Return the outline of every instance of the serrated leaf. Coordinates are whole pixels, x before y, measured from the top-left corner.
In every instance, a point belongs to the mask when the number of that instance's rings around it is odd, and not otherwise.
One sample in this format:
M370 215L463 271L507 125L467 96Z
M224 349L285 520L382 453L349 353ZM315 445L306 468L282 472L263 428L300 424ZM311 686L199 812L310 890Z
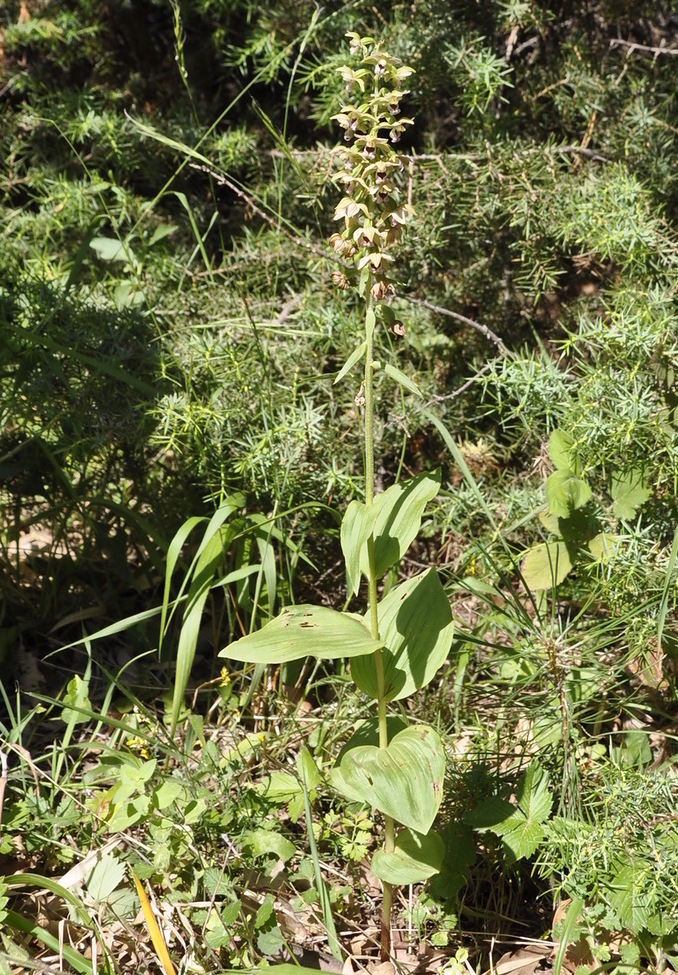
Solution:
M561 541L542 543L532 548L525 554L521 566L521 572L526 585L530 590L535 591L553 588L561 583L572 569L572 564L566 543Z
M384 696L387 702L411 696L414 692L430 683L448 656L453 641L454 627L449 601L435 569L431 568L421 575L408 580L391 591L378 605L379 631L385 645L381 653L384 682ZM356 685L373 699L379 698L375 658L371 656L358 658L352 662L351 673Z
M552 798L547 776L537 763L533 761L521 778L516 789L517 806L497 796L491 797L483 802L465 817L465 821L479 830L489 830L502 839L502 842L511 861L531 856L538 847L544 835L542 824L549 816L552 804Z
M524 772L516 788L516 798L519 810L529 819L539 822L544 822L549 816L553 803L548 776L538 763L533 761Z
M405 826L423 834L429 831L440 806L445 766L445 755L441 740L432 728L424 726L407 727L396 735L386 749L368 745L354 748L344 754L340 765L332 770L330 777L331 784L348 799L366 803Z
M611 888L609 896L611 907L618 913L621 924L633 934L637 934L646 927L653 912L652 907L652 898L648 885L648 880L651 875L650 866L627 860L617 871L610 884Z
M556 470L547 478L545 489L550 512L560 518L568 518L573 511L585 505L591 497L592 492L588 483L568 470Z
M419 397L423 395L418 385L404 373L399 369L388 362L384 367L384 373L409 392Z
M358 656L371 653L383 645L383 640L373 640L361 617L324 607L301 604L286 609L277 617L259 630L234 642L222 650L219 655L243 662L276 664L288 662L310 656L320 659L332 659Z
M372 858L371 867L373 874L383 881L396 885L407 885L422 882L439 873L445 851L443 840L438 833L431 829L425 836L405 828L397 835L395 842L395 850L388 852L381 850L377 851Z
M645 484L642 472L638 470L632 470L623 474L613 474L611 480L611 495L614 503L612 510L616 518L628 520L634 518L638 508L648 500L651 495L651 489Z
M429 473L423 473L414 478L393 485L375 497L373 507L378 508L373 530L375 542L375 558L377 576L383 576L388 569L400 561L419 531L426 504L436 496L440 488L440 471L436 471ZM360 565L361 571L367 576L369 570L366 545L361 550Z

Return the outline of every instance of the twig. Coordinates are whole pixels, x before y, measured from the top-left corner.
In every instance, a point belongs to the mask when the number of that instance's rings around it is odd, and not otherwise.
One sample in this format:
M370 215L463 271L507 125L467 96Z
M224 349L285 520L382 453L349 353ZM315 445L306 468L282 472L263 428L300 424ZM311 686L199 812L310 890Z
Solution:
M603 156L584 146L570 145L555 147L554 151L563 154L576 154L595 161L607 163L612 161L608 158Z
M441 306L436 305L425 300L403 295L402 297L407 301L418 306L425 307L432 311L454 319L473 328L495 344L502 353L507 351L505 344L499 336L486 326L457 312L455 312Z
M188 167L207 173L217 184L227 186L236 196L245 201L252 210L271 226L280 232L298 246L304 248L317 256L332 260L332 256L323 248L319 247L287 230L281 223L256 204L252 197L242 189L233 181L203 164L191 162Z
M653 47L619 39L614 39L609 42L610 47L625 47L629 54L638 51L653 54L655 57L660 54L666 54L675 56L678 55L678 48Z

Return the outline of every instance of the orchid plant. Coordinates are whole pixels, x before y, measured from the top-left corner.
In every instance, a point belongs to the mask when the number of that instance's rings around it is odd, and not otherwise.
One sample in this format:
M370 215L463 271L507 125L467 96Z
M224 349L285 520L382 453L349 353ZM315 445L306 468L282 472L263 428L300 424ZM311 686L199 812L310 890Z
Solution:
M432 828L442 800L446 756L436 729L422 724L406 725L400 716L389 716L389 704L408 697L431 681L449 654L454 633L450 605L434 568L411 577L380 596L380 580L400 562L419 531L426 505L440 489L439 473L424 473L379 492L375 491L375 373L379 370L410 393L419 394L415 383L393 364L375 361L375 330L384 328L401 337L405 330L392 309L395 288L389 277L394 249L413 210L402 198L403 157L396 149L403 133L414 121L401 115L401 101L407 93L403 84L414 71L381 48L375 39L350 32L351 63L340 68L349 96L355 98L334 117L343 131L343 144L336 150L343 168L333 177L344 193L334 213L342 228L329 239L342 264L332 277L341 289L355 289L365 305L364 336L334 380L339 383L361 362L363 373L356 401L362 415L365 478L364 501L351 501L342 519L341 536L349 598L358 597L364 577L367 591L366 615L307 604L290 606L261 629L227 646L221 654L233 660L261 664L281 664L308 656L323 659L350 658L350 673L357 687L374 702L375 713L343 747L329 776L330 785L349 800L366 803L383 815L383 843L372 859L371 869L383 884L381 956L388 959L391 945L391 912L394 886L421 882L439 871L444 850L442 839Z

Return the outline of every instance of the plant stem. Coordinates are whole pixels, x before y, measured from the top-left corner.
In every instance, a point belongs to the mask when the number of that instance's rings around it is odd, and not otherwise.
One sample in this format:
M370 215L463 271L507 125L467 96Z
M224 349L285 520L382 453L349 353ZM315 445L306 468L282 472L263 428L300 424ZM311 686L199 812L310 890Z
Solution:
M374 304L371 294L367 304L365 365L364 384L365 406L364 435L365 439L365 505L370 506L374 500L375 467L374 462L374 394L373 383L374 365L373 360ZM367 541L368 557L368 601L372 639L379 640L377 577L374 538L373 533ZM379 748L388 747L388 734L383 661L381 650L377 649L374 656L376 675L377 679ZM391 917L393 889L391 883L383 882L380 952L382 962L390 958L391 944ZM391 817L385 816L384 850L391 853L394 848L394 823Z

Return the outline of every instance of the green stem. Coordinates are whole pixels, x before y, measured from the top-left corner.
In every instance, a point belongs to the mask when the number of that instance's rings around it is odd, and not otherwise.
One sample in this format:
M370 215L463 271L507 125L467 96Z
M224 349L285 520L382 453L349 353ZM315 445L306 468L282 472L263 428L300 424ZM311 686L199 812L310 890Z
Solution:
M374 389L373 385L374 367L373 359L374 341L374 327L368 323L366 329L365 371L364 378L365 413L364 433L365 439L365 505L370 506L374 500L375 467L374 462ZM374 535L370 535L367 543L368 555L368 601L372 639L379 640L377 581ZM382 654L379 648L374 655L377 685L379 748L388 747L388 735L384 672ZM382 960L388 960L391 950L391 918L393 889L391 883L383 882L380 955ZM392 853L395 843L394 820L386 815L385 820L384 851ZM374 313L374 303L371 294L367 304L367 314Z

